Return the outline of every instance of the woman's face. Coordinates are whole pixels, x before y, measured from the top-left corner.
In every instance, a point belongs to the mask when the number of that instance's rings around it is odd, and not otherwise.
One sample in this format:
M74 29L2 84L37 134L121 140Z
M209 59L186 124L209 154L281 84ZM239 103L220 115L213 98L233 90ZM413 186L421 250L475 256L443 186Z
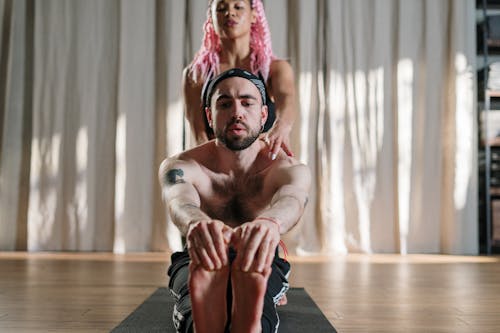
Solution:
M236 38L246 34L250 35L251 28L251 24L255 22L255 14L251 6L250 0L214 0L211 4L212 21L214 25L214 29L221 39L226 38Z

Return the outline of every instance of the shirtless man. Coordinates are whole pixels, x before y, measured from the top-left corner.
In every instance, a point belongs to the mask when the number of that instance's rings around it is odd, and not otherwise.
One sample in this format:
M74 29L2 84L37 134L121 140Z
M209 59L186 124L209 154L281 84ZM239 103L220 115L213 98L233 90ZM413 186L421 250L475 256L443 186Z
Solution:
M172 219L186 238L187 250L173 254L169 274L170 278L169 287L176 300L173 317L178 332L217 333L228 332L276 332L279 322L275 306L288 288L289 263L278 257L277 248L281 235L285 233L297 223L306 205L310 183L310 173L307 167L281 151L275 160L268 159L269 146L258 137L267 118L264 83L251 73L238 69L233 69L222 73L208 82L205 104L207 118L216 135L215 139L164 161L160 168L160 179L162 183L164 198L168 206Z

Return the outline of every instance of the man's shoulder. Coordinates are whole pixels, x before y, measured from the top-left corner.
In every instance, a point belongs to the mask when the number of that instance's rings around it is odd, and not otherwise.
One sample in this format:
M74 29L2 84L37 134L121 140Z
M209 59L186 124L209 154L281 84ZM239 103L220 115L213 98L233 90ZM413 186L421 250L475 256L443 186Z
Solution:
M175 168L182 166L187 166L196 165L195 161L191 160L187 158L186 157L184 153L181 153L176 155L165 158L162 162L160 166L160 172L164 172L170 169Z
M273 173L280 173L291 174L289 173L298 174L310 174L310 169L308 165L302 162L296 158L287 155L283 152L281 152L275 162L274 167Z
M270 174L271 177L278 186L283 185L292 185L305 190L308 191L311 185L311 172L309 166L302 162L292 157L286 156L286 157L279 159Z
M304 163L292 157L289 157L281 163L280 164L280 169L283 169L288 170L291 172L300 172L309 173L310 171L309 167Z
M276 160L272 161L266 172L272 178L285 176L286 177L291 174L301 173L310 173L308 166L297 159L293 157L287 156L284 152L280 152Z
M193 169L199 169L200 166L204 164L210 154L211 149L213 145L213 141L210 141L205 143L184 151L180 153L167 158L161 163L160 170L166 171L168 169L179 167L183 167Z
M281 167L288 168L292 167L299 166L307 167L307 165L296 158L297 157L287 155L283 150L280 150L279 154L277 156L277 160L276 158L277 165Z

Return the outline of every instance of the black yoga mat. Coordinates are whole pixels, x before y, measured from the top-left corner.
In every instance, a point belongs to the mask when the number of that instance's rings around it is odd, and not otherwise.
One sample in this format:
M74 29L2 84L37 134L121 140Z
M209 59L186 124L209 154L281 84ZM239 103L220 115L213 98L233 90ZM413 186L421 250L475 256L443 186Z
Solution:
M302 333L306 332L315 333L328 333L336 331L323 314L311 298L303 288L292 288L287 292L288 304L277 308L280 318L279 333ZM174 301L167 288L159 288L115 328L111 331L112 333L139 332L152 332L175 333L175 329L172 322L171 317L173 309Z

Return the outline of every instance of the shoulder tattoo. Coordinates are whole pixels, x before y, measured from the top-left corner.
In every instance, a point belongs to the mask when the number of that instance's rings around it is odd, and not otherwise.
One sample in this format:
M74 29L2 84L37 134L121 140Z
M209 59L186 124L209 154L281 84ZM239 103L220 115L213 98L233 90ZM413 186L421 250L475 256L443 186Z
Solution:
M184 173L182 169L171 169L166 172L165 176L165 180L166 184L171 185L183 183L185 183L184 178L183 180Z

